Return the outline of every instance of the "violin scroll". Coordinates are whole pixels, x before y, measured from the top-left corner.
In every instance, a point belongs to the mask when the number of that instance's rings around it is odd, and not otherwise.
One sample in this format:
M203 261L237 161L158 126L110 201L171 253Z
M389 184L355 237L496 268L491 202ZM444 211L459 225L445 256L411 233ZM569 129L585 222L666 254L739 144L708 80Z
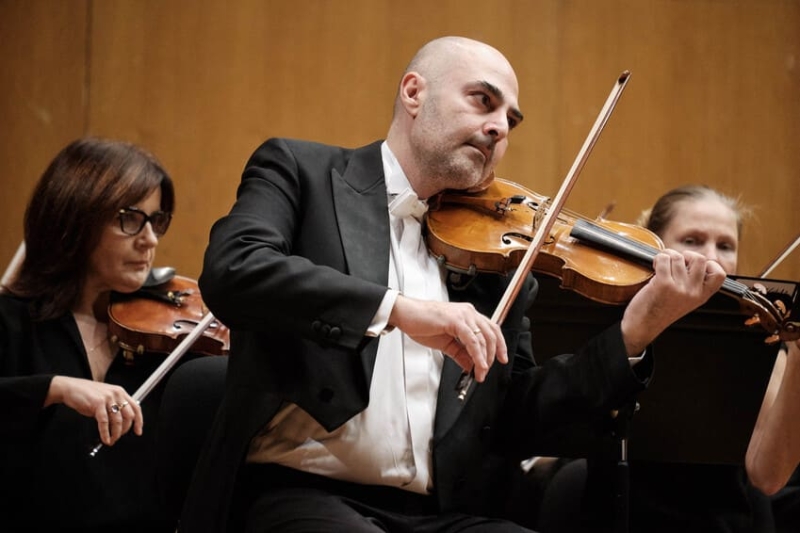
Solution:
M752 316L744 322L749 326L759 325L771 334L765 339L765 343L772 344L782 341L792 341L800 338L800 322L789 320L791 312L781 300L772 301L766 296L767 292L764 286L756 283L753 289L748 290L741 301L741 309Z

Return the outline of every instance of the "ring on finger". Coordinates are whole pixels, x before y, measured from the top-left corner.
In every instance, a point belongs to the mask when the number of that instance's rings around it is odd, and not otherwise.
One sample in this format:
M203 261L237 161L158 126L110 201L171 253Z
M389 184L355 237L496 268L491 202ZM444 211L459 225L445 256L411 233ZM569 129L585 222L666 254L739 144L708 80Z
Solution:
M482 334L482 332L480 328L476 328L472 330L473 334L477 335Z
M114 414L119 413L121 408L119 404L115 403L112 403L108 408L109 412L110 412Z

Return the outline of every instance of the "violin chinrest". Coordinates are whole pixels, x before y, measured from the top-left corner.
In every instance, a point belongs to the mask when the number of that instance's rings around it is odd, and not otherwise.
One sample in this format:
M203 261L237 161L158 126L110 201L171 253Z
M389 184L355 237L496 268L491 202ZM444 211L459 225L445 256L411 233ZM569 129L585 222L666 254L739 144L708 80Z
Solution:
M175 268L171 267L153 267L150 271L143 285L143 288L155 287L163 284L174 278L175 274Z

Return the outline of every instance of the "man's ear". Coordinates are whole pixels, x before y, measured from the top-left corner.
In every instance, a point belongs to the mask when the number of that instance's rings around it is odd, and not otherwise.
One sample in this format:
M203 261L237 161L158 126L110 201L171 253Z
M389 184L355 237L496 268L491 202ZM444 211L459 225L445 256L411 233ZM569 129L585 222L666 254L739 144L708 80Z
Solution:
M404 108L412 117L416 117L421 107L424 96L424 92L426 85L426 81L419 73L411 71L405 74L402 79L400 85L400 100Z

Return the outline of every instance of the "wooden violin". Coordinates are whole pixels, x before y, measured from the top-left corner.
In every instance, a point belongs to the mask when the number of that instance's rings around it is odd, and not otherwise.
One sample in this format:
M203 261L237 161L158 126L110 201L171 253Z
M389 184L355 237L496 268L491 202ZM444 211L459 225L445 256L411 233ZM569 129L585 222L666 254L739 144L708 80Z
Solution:
M444 194L434 199L427 215L427 245L432 254L451 270L472 275L478 272L505 274L516 268L530 245L534 232L549 201L545 197L507 180L496 179L487 189L477 194L457 192ZM624 304L652 277L653 271L647 264L631 261L621 261L619 254L597 248L571 237L571 232L581 217L562 210L558 215L552 230L540 249L533 266L534 271L554 276L562 279L562 286L601 303ZM603 220L594 223L607 231L655 250L664 249L660 238L645 228L629 224Z
M630 71L624 71L618 78L557 194L551 201L506 181L496 179L483 191L476 193L444 193L432 201L426 217L426 240L429 249L443 265L463 273L474 274L480 271L506 273L515 272L491 319L494 324L501 324L518 293L528 272L537 271L560 278L563 286L596 301L621 304L629 301L652 277L652 261L664 246L659 238L645 229L619 223L595 222L562 212L566 199L630 77ZM789 322L787 316L763 296L731 278L726 278L721 291L738 299L742 310L750 316L749 324L759 323L769 334L768 342L800 339L800 322ZM473 372L463 373L456 387L460 401L465 399L474 380Z
M171 353L182 339L209 313L202 300L196 280L181 276L173 276L164 283L144 287L130 294L114 294L108 310L109 320L108 328L112 342L120 346L127 361L132 363L136 357L148 352L159 353ZM204 355L227 355L229 350L229 329L214 319L189 349L193 353Z
M115 293L108 308L109 320L108 326L111 340L120 346L128 363L133 364L135 356L151 352L169 354L132 396L135 401L141 403L188 351L203 355L228 355L230 330L218 322L203 304L196 280L170 274L162 283L147 283L135 293L125 294ZM103 446L100 442L88 454L94 458ZM152 270L147 280L152 278Z
M509 273L517 267L528 248L548 202L546 198L509 181L497 179L481 193L446 193L434 200L426 217L426 241L429 249L439 262L454 271L473 275L478 272ZM627 303L653 276L652 261L664 246L658 236L646 229L635 225L603 220L591 221L562 209L558 214L550 232L542 244L532 266L532 271L560 278L562 287L602 303L619 305ZM760 293L728 276L719 291L738 300L743 313L749 316L748 324L760 324L769 334L767 342L795 340L800 337L800 323L789 321L784 310Z

